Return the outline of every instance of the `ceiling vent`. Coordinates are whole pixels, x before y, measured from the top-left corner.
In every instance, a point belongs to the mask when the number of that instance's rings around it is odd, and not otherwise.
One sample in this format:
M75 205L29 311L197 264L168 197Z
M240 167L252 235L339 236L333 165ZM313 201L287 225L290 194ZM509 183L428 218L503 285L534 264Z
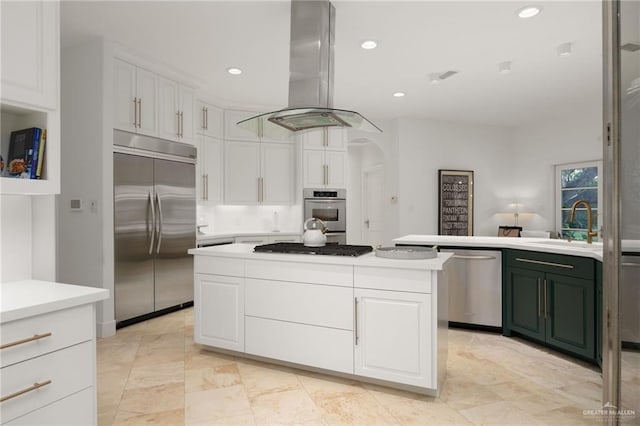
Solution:
M449 70L438 75L438 79L443 80L449 78L458 73L458 71L450 70Z

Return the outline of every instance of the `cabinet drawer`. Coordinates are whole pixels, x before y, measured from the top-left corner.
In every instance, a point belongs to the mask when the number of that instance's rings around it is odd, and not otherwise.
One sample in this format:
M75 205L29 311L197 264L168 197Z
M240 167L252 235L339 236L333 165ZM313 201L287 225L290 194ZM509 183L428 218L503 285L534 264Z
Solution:
M431 275L432 271L426 270L410 270L372 267L354 266L354 287L384 290L413 292L420 293L431 293Z
M76 393L25 415L17 418L9 422L10 425L43 425L54 426L52 425L67 426L76 425L80 426L96 424L97 420L97 416L95 388L91 387Z
M252 279L246 279L245 306L246 315L307 324L349 330L353 330L353 311L354 301L352 288L335 286Z
M82 342L93 339L95 335L94 304L85 305L6 323L0 326L0 341L2 345L6 345L22 341L29 340L0 350L0 366L3 368L12 364ZM32 340L36 336L44 336Z
M353 266L349 265L330 265L326 264L276 261L252 260L247 260L246 265L246 278L260 278L272 280L344 286L353 287Z
M203 256L205 255L200 256L196 255L194 260L195 270L196 273L211 274L229 276L235 276L240 277L244 276L244 260L223 257Z
M589 279L594 279L594 273L595 267L593 259L589 258L548 253L537 252L518 250L506 250L506 259L507 265L519 268L537 270L535 271L560 274Z
M1 406L0 423L3 423L58 400L81 390L92 387L96 372L94 367L96 362L94 341L88 341L71 347L2 368L2 382L0 386L0 394L3 398L15 393L29 388L36 383L45 383L50 380L50 383L37 389L4 401Z
M247 316L245 321L246 353L314 367L353 374L353 332L349 331L252 317Z

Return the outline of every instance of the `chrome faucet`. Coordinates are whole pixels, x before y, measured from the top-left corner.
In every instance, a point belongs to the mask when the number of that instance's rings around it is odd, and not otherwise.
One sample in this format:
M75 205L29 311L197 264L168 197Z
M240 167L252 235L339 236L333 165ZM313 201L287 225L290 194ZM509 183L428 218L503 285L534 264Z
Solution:
M574 219L576 209L578 205L582 204L586 207L587 211L587 244L592 244L592 237L597 236L597 232L592 231L592 210L591 206L589 202L583 199L582 199L573 203L571 210L569 221L572 222Z

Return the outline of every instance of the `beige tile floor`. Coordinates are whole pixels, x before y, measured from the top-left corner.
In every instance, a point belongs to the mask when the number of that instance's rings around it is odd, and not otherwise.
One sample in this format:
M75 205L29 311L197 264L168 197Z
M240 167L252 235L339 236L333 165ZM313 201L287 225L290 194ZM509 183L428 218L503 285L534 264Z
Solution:
M170 425L275 425L280 424L351 425L538 424L561 425L601 424L601 419L583 415L583 409L601 409L601 375L592 367L520 340L489 333L450 330L447 379L440 397L435 398L229 356L208 351L193 342L193 308L190 308L118 330L115 336L98 340L98 408L100 425L132 425L147 424Z

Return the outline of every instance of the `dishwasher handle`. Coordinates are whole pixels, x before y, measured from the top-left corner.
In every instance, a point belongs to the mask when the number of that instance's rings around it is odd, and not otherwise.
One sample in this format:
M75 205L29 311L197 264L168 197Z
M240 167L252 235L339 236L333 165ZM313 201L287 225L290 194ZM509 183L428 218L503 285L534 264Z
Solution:
M451 257L459 259L480 260L493 260L498 259L494 256L484 255L461 255L455 254Z

